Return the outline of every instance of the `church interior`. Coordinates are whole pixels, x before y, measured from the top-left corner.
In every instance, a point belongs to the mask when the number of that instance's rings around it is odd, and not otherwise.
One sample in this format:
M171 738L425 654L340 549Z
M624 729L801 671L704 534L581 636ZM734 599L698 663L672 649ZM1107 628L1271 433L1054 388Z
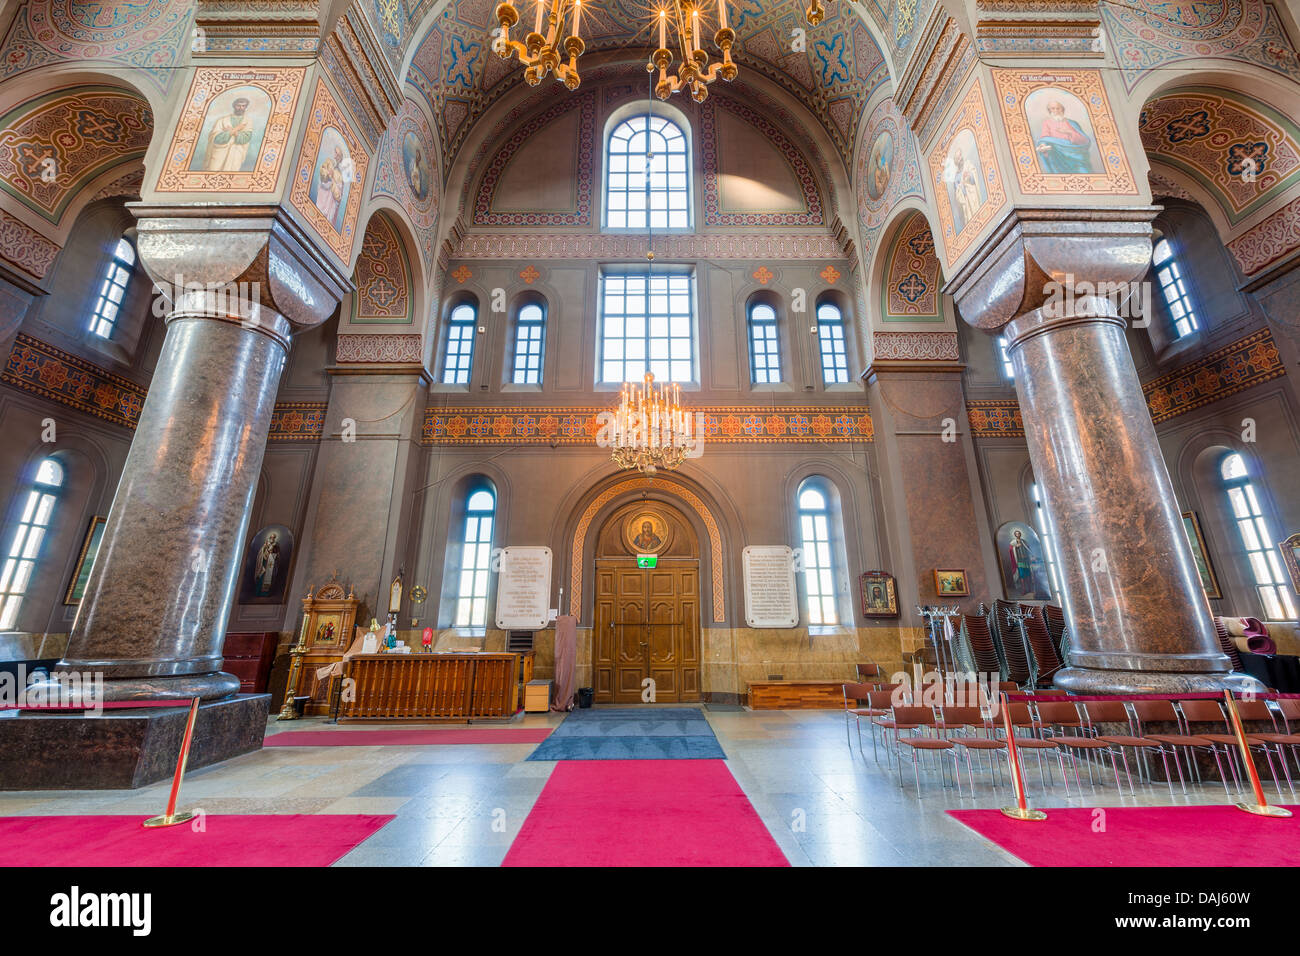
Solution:
M0 864L24 867L54 849L76 865L177 865L190 853L215 866L1183 866L1300 865L1300 825L1292 817L1300 753L1300 8L1282 0L444 0L5 0L0 28Z

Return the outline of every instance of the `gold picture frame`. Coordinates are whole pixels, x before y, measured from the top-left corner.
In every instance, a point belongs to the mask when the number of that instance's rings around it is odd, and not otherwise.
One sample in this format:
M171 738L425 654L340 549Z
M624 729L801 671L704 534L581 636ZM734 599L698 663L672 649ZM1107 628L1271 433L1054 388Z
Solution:
M1283 562L1287 569L1293 590L1300 596L1300 532L1291 535L1278 545L1282 553Z
M969 584L966 569L935 569L934 574L935 593L939 597L954 597L969 596Z
M1217 600L1222 598L1222 593L1209 556L1198 517L1194 511L1181 512L1184 527L1206 598Z
M80 604L96 557L106 521L106 516L93 516L90 520L77 561L76 567L65 593L64 604L75 606Z

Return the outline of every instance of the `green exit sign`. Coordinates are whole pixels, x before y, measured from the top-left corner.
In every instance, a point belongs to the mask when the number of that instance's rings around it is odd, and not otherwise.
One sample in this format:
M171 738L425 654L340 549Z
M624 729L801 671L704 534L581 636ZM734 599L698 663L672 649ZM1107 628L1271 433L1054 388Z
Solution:
M655 568L657 565L657 555L653 554L638 554L637 559L637 566L640 568Z

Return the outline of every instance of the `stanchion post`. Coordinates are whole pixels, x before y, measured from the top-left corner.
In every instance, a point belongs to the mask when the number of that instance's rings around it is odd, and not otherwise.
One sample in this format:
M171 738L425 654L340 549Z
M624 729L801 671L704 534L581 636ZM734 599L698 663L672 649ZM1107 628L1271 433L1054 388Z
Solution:
M193 819L195 815L193 811L175 812L182 779L186 768L199 706L200 699L196 696L191 703L177 764L165 814L144 820L143 826L149 828L173 826Z
M1234 699L1230 690L1224 690L1224 696L1231 723L1242 755L1243 764L1249 777L1254 792L1255 804L1239 803L1235 804L1238 809L1257 815L1280 818L1288 818L1292 816L1292 812L1282 807L1270 806L1267 802L1263 789Z
M1047 814L1043 811L1029 808L1026 797L1013 724L1010 716L1008 696L1003 692L999 694L1004 721L1010 772L1018 806L1001 808L1001 813L1011 818L1026 821L1041 821L1047 819Z

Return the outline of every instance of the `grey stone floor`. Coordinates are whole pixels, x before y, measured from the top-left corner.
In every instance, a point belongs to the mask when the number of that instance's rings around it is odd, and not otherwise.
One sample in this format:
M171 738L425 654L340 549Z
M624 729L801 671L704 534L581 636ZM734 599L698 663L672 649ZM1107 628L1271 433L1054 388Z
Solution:
M397 818L338 862L340 866L396 865L425 866L499 865L554 768L554 763L526 761L536 744L401 747L270 748L187 774L180 806L215 813L394 813ZM877 761L864 728L864 753L847 743L843 717L834 711L704 712L726 753L729 768L792 865L1020 866L1019 861L946 815L945 809L1001 807L1013 801L1009 785L994 789L989 774L976 771L974 797L964 776L961 797L933 766L922 772L919 796L906 758L901 779L882 751ZM170 782L130 791L0 792L0 815L101 813L150 815L163 811ZM1072 780L1067 798L1058 773L1045 794L1033 758L1026 766L1032 802L1043 807L1227 803L1222 785L1212 779L1172 798L1163 784L1137 786L1137 797L1116 792L1113 775L1104 785L1090 786L1085 769L1081 793ZM267 733L308 729L350 733L357 725L331 727L312 719L283 724L270 720ZM562 716L546 714L517 717L511 727L555 726Z

